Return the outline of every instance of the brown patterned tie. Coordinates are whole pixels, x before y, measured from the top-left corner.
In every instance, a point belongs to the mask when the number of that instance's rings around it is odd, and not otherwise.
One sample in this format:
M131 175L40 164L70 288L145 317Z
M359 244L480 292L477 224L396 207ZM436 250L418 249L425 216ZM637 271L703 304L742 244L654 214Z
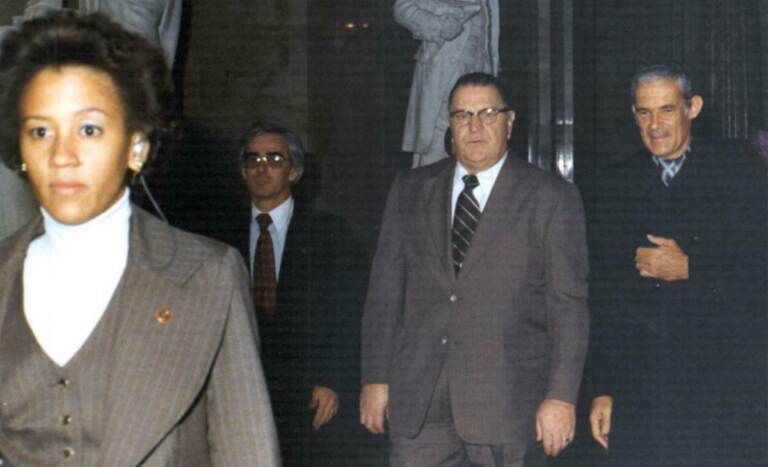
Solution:
M254 304L257 316L269 319L273 318L275 313L276 293L277 284L276 279L276 269L274 252L272 239L268 228L272 221L271 217L267 214L259 214L256 219L260 229L260 234L256 244L253 279L253 296Z

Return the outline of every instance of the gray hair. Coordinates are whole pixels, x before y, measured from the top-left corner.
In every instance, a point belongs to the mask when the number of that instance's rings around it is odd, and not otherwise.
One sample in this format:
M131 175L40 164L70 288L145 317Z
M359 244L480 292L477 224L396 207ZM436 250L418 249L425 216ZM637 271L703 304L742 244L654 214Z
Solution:
M662 80L669 80L674 81L682 92L686 107L686 109L690 109L691 103L691 99L693 96L691 80L687 74L680 67L670 64L655 64L641 68L636 72L631 81L631 90L630 97L633 103L635 98L636 91L641 84Z
M286 127L270 121L257 121L251 123L240 139L239 154L240 164L243 164L245 155L247 151L247 147L253 139L259 136L266 135L278 135L283 137L286 141L289 149L292 166L297 170L298 174L293 183L298 182L302 175L304 170L304 160L305 152L303 144L300 137L293 131Z

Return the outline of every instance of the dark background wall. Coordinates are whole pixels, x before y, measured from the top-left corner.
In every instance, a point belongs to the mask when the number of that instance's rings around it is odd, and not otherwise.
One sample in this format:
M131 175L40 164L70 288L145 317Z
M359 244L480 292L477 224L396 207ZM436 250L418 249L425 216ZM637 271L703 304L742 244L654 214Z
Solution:
M746 139L763 124L764 112L762 101L764 92L761 59L760 2L738 0L730 1L706 0L649 0L641 2L583 1L575 9L576 139L577 182L588 184L601 161L640 143L630 112L629 79L639 66L662 62L674 62L684 67L691 74L696 92L702 95L705 103L703 112L694 125L694 131L700 137Z

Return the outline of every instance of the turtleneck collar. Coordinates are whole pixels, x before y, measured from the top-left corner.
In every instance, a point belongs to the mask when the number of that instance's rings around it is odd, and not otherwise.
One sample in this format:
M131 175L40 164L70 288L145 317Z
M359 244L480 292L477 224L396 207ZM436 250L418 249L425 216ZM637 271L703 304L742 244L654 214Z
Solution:
M86 248L90 251L112 249L116 244L127 245L129 230L129 222L131 214L130 191L127 187L120 199L105 211L94 218L83 223L74 225L60 223L56 220L41 206L45 231L53 251L60 253L69 252L75 252Z
M115 204L93 219L78 225L69 225L58 222L42 208L45 233L31 242L25 260L23 278L24 313L36 339L44 351L60 366L64 366L82 346L105 312L126 267L129 249L129 239L131 208L128 188Z

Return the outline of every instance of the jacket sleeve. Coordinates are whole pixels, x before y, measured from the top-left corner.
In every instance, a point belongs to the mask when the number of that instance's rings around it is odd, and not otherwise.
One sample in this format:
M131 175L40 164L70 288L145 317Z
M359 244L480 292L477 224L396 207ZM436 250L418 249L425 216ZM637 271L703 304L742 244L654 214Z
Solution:
M310 325L313 330L310 334L313 342L309 357L316 359L310 367L315 375L310 381L314 384L330 388L338 393L353 390L358 391L360 358L360 325L366 274L365 257L354 238L348 224L340 218L332 217L322 223L326 230L318 235L324 237L322 251L315 251L316 257L311 259L317 263L311 269L314 275L325 275L316 279L312 289L319 288L309 295L314 303L306 303L308 307L321 307L313 310Z
M546 273L546 288L547 326L552 348L547 394L547 398L557 399L576 404L589 338L589 313L587 305L587 284L588 264L584 216L581 200L577 189L569 184L563 184L547 227L544 240Z
M222 283L233 284L231 299L228 304L228 316L220 348L214 362L207 391L208 435L213 465L222 467L240 465L264 467L280 466L280 456L270 402L260 361L255 317L248 288L247 274L243 261L231 247L224 258Z
M402 312L405 277L405 262L402 250L401 228L402 222L400 209L401 181L399 176L394 182L389 193L383 217L381 229L373 262L363 314L362 347L362 384L388 383L390 366L393 350L393 341L398 319Z
M722 150L722 158L732 160L727 166L710 168L713 188L719 192L717 196L726 205L722 210L724 216L719 225L712 225L711 229L722 229L722 241L707 241L716 238L705 231L682 246L689 258L689 279L706 294L723 295L726 302L745 305L755 304L755 300L763 298L768 248L768 197L768 183L764 166L755 158L731 151Z

